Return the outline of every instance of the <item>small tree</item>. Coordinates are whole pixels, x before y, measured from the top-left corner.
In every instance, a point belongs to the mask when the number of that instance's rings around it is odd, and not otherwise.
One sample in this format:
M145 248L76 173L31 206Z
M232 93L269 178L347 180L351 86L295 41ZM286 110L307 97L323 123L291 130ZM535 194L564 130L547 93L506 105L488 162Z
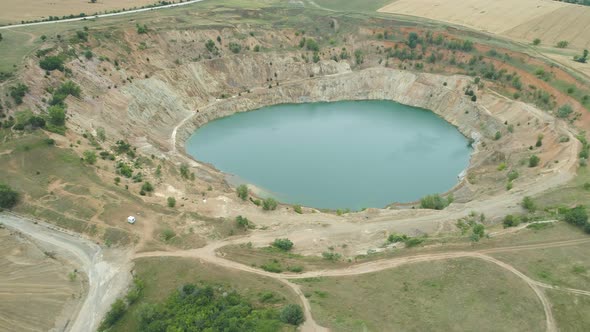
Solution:
M534 155L531 155L529 159L529 167L535 167L539 165L540 159L538 156Z
M282 310L280 314L280 320L285 323L297 326L303 323L305 319L302 308L296 304L287 304Z
M20 195L9 186L4 184L0 184L0 208L4 208L9 209L15 206L18 201Z
M276 200L272 198L267 198L263 200L263 210L267 210L268 211L272 210L276 210L278 204Z
M62 126L65 125L65 111L63 107L59 105L48 107L49 121L52 125L58 126Z
M244 184L243 184L237 187L237 193L238 197L239 197L243 200L247 200L248 196L248 187Z
M175 207L176 203L176 199L173 197L168 197L167 199L167 203L168 207L173 208Z
M284 239L275 239L273 243L272 242L272 246L284 251L288 251L292 249L294 243L287 238L282 238Z
M533 45L538 46L536 45L540 45L541 41L539 38L535 38L533 41Z

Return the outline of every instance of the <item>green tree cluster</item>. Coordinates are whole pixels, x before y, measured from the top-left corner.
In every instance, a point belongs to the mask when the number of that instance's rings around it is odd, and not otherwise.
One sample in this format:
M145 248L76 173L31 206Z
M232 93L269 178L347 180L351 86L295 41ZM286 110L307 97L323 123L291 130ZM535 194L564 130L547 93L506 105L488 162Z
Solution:
M64 64L65 60L64 56L59 55L61 56L48 56L40 60L39 64L42 69L49 71L58 70L63 71L64 69Z
M296 325L303 322L297 310L290 306L283 309L284 313L272 307L257 308L236 292L206 285L201 287L188 283L176 291L163 303L153 304L145 304L137 309L138 330L147 332L164 331L259 331L264 332L279 331L283 329L282 321Z

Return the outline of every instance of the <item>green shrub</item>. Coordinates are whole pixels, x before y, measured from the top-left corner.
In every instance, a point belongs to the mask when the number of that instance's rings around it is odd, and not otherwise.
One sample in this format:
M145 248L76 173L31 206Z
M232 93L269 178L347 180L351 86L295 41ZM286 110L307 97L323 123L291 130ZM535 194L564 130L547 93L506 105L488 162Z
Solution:
M244 184L240 185L239 185L236 190L237 190L237 194L242 200L246 200L248 197L248 187Z
M588 217L586 209L584 206L579 205L571 209L568 209L565 214L565 221L571 224L579 226L585 226L588 222Z
M518 217L512 215L508 215L504 217L503 224L504 228L519 226L520 221L518 218Z
M62 107L58 105L54 105L56 106L52 106L47 109L47 113L49 114L49 123L50 123L55 126L62 126L66 124L66 112L63 107Z
M530 212L534 212L536 209L536 205L532 198L528 196L526 196L525 198L524 196L522 203L521 202L522 207Z
M301 266L291 266L286 269L291 272L298 273L302 272L305 269Z
M181 177L185 178L183 179L187 179L190 177L190 173L188 164L184 163L182 163L180 167L180 171Z
M147 25L140 25L138 22L136 25L138 35L139 34L146 34L148 31Z
M18 192L14 191L11 187L5 184L0 183L0 208L10 209L16 205L19 199L19 195Z
M172 230L167 228L162 231L161 236L162 240L166 242L175 237L176 235L174 231Z
M314 39L308 38L310 39L306 39L305 43L308 50L311 51L315 52L319 52L320 48L318 43Z
M531 155L529 159L529 167L535 167L539 165L540 159L538 156L534 155Z
M571 105L567 104L565 104L558 108L557 113L557 117L562 118L567 118L573 113L573 109Z
M331 252L323 252L322 255L323 258L327 260L335 262L341 259L341 255L339 253Z
M411 238L408 238L404 241L406 248L409 248L417 246L423 243L424 241L424 239L415 237Z
M249 228L250 224L250 222L247 218L240 215L236 217L236 224L240 227L242 227L246 229ZM276 240L275 241L276 243Z
M25 95L29 90L28 86L24 85L26 84L19 83L18 84L9 88L11 97L12 97L17 105L19 105L23 103L23 98Z
M559 48L566 48L569 44L569 42L567 41L560 41L555 45Z
M282 238L284 239L275 239L272 245L274 247L284 251L288 251L292 249L294 243L287 238Z
M275 260L262 265L261 264L261 268L265 271L275 273L279 273L283 272L283 270L279 262Z
M304 213L302 211L302 209L301 205L294 205L293 208L296 213L300 214Z
M439 194L435 194L433 195L428 195L420 200L420 207L424 209L430 209L441 210L445 208L452 203L453 199L451 194L447 198L447 199L442 198Z
M111 306L111 309L107 313L105 317L99 326L98 331L101 332L109 330L118 320L122 318L125 313L127 309L127 306L123 299L118 298Z
M87 150L83 152L84 160L87 163L92 165L96 163L97 159L96 153L94 151L90 150Z
M276 209L278 205L277 201L274 199L269 197L269 198L264 199L262 203L263 209L268 211L271 210L276 210Z
M519 177L519 175L518 171L514 170L512 170L507 173L508 182L509 181L513 181Z
M173 197L168 197L167 199L167 203L168 207L173 208L176 206L176 199Z
M153 186L150 182L146 181L147 182L144 182L141 188L142 191L148 192L152 192L154 191L154 187Z
M60 56L48 56L40 60L39 64L42 69L49 71L58 70L63 71L64 69L64 61L65 61L64 57Z
M234 42L230 42L229 44L229 48L232 52L236 54L241 52L242 46L239 44Z
M405 235L402 235L394 233L393 233L388 236L387 241L390 243L403 242L407 240L409 238Z

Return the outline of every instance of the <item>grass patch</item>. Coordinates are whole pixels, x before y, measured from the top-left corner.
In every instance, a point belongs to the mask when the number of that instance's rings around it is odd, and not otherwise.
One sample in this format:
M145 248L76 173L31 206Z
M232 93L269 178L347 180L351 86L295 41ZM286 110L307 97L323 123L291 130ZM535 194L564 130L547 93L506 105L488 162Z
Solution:
M590 325L590 315L587 314L590 312L590 297L582 295L577 295L555 290L545 290L546 294L551 302L553 314L560 332L570 332L585 331Z
M590 243L577 244L579 245L544 249L528 250L491 254L496 258L512 265L530 277L539 281L558 286L590 290L590 258L587 254L590 250Z
M326 278L296 281L302 285L304 293L308 294L315 317L318 322L337 331L357 331L361 330L380 331L396 330L402 331L540 331L545 329L545 316L540 302L530 288L514 275L494 265L473 259L457 259L453 260L410 264L394 269L352 277Z
M279 273L286 270L297 273L303 271L342 268L353 264L346 261L331 261L315 256L304 256L297 254L283 251L274 247L258 248L253 248L245 244L242 245L232 245L221 248L219 251L226 254L225 258L247 265L253 266L257 266L267 271L272 272Z

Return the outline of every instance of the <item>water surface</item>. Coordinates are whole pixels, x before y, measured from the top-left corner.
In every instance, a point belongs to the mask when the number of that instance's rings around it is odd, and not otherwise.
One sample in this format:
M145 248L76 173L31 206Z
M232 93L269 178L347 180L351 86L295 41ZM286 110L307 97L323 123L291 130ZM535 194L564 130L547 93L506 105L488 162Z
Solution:
M344 102L276 105L215 120L198 129L187 141L186 151L196 159L212 164L221 171L235 175L245 182L264 189L282 202L322 208L357 210L368 207L383 207L390 203L414 201L428 194L446 192L458 182L457 176L468 166L471 151L467 146L467 140L454 127L432 112L388 101L348 101Z

